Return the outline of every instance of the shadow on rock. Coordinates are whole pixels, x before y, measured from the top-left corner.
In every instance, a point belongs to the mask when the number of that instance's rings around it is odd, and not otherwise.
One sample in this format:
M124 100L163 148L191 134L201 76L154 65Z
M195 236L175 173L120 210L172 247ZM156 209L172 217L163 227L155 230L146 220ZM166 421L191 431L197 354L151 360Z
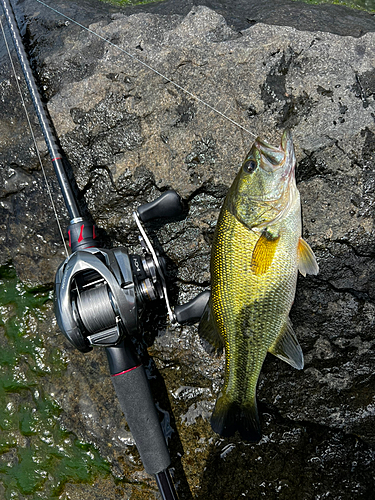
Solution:
M245 443L236 438L219 439L211 445L209 455L201 481L201 488L198 496L199 500L231 500L243 498L254 499L265 498L270 499L287 499L306 500L325 497L348 499L370 499L374 489L374 476L371 466L373 452L369 447L354 436L331 430L326 427L307 423L293 423L281 417L270 408L260 405L263 415L263 439L257 444Z

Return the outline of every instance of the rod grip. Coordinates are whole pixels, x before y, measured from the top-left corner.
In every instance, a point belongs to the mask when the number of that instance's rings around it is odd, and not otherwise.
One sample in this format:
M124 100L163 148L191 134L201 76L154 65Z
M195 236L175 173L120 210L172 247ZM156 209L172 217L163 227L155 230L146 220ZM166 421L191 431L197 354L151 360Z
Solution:
M160 424L143 365L141 365L129 371L112 377L112 381L121 407L131 432L134 438L146 472L150 474L156 474L167 468L170 464L170 458L165 439Z
M136 358L125 348L115 347L106 349L109 361L112 381L122 410L134 439L146 472L150 474L157 474L166 469L170 464L170 456L161 427L147 378L143 365L137 363Z

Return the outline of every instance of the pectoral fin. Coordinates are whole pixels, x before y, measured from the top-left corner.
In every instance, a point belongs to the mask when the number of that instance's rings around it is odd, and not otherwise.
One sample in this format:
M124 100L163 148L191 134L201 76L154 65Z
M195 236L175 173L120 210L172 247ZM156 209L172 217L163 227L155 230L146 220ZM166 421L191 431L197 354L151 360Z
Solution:
M295 368L302 369L304 365L304 360L302 350L293 330L292 324L289 318L288 318L282 331L275 341L268 350L268 351L282 360L286 362Z
M251 269L254 274L258 276L262 275L268 270L272 263L273 259L277 246L280 236L273 236L266 228L262 233L253 251L251 263Z
M212 314L212 308L211 299L209 299L204 310L202 317L200 321L198 332L200 336L210 344L214 349L218 350L223 348L224 346L223 338L218 331Z
M306 242L300 237L299 239L297 252L298 258L298 268L300 272L304 277L306 274L310 274L317 275L319 271L319 267L314 254L307 242Z

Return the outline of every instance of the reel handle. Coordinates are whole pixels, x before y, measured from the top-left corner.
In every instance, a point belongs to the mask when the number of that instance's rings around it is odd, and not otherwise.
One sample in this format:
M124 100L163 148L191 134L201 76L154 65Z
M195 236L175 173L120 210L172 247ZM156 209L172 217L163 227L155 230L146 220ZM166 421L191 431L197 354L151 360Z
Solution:
M183 210L183 206L182 201L179 195L173 190L168 190L152 202L139 206L137 210L138 215L142 222L146 222L152 219L159 218L169 218L176 217L182 214Z
M130 348L123 342L117 346L106 348L112 380L119 402L134 439L146 472L150 474L158 474L169 467L171 461L164 435L161 428L158 416L143 365L139 361Z

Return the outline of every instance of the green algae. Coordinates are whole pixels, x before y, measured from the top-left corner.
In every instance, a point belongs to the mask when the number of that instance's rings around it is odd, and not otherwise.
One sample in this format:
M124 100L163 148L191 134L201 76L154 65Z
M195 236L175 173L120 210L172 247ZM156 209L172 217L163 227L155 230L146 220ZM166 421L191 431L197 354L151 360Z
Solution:
M103 0L104 2L113 4L114 5L121 6L126 7L124 6L139 5L153 3L159 2L163 0Z
M297 1L301 1L305 3L317 5L322 4L329 4L342 5L350 8L362 10L369 12L375 12L375 0L294 0Z
M375 12L375 0L294 0L315 5L324 4L329 4L342 5L350 8L362 10L369 12ZM139 5L159 2L163 0L101 0L114 5L120 6Z
M45 319L47 308L51 306L52 291L41 288L29 288L18 281L15 270L10 266L0 268L0 480L2 484L0 494L4 500L23 498L31 500L42 499L52 500L60 496L66 483L91 483L96 477L110 473L109 465L92 445L80 442L76 436L62 427L60 416L62 411L58 404L44 390L45 379L59 376L66 368L66 360L61 352L46 345L44 336L38 333L38 328Z

